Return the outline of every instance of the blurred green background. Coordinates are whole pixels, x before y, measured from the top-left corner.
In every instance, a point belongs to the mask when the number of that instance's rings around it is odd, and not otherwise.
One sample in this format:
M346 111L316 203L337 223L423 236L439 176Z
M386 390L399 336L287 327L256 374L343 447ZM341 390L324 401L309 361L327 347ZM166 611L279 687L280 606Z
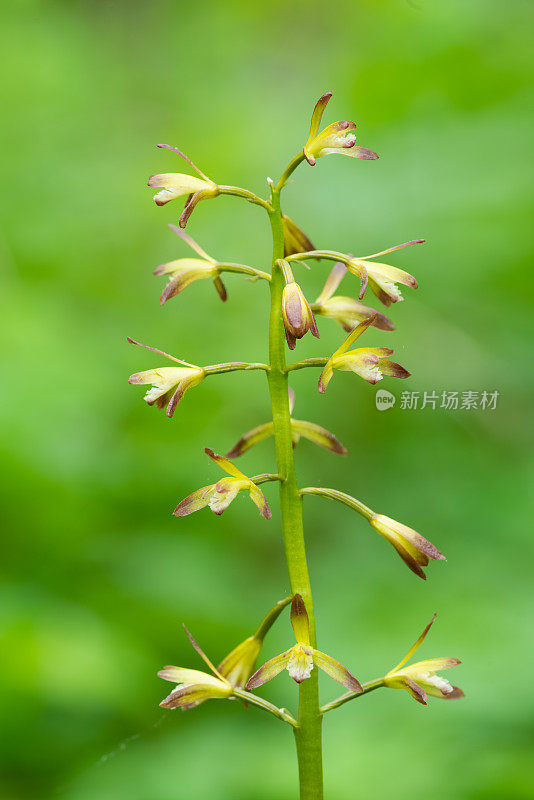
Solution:
M153 147L167 141L186 151L213 179L266 193L266 175L275 177L306 139L312 105L327 89L335 92L325 119L357 119L359 142L381 154L378 163L323 158L313 170L304 163L285 193L285 209L320 246L366 254L418 236L428 244L392 255L391 262L417 275L421 286L390 312L398 330L369 336L368 344L391 344L414 376L407 382L383 381L389 391L500 391L496 411L375 410L375 389L352 375L339 372L325 397L316 392L317 371L295 373L296 415L328 426L351 450L345 460L302 442L295 454L301 483L336 486L423 532L448 555L448 563L431 563L426 584L411 574L387 544L346 508L312 497L304 504L320 644L367 681L396 664L436 609L440 614L421 656L458 655L464 662L453 677L467 692L465 701L417 706L405 692L379 691L326 717L324 734L327 799L533 798L532 601L532 376L533 286L528 219L532 130L529 108L532 59L529 50L530 4L452 0L205 3L3 0L0 22L3 192L1 202L2 457L3 577L1 591L3 800L173 800L292 800L296 795L295 755L290 731L262 712L216 701L186 714L157 708L168 687L155 674L166 663L201 667L179 625L184 621L214 660L250 633L266 610L288 591L274 486L265 489L275 513L269 524L242 498L220 519L205 511L181 521L170 516L176 501L219 475L202 448L226 451L245 430L269 418L264 375L234 374L207 381L188 395L172 421L143 403L141 388L127 386L129 373L158 365L149 353L126 344L126 334L195 363L266 359L267 287L229 277L229 302L222 306L209 282L196 284L162 308L157 301L164 281L151 275L156 264L189 254L165 224L178 221L181 201L157 209L145 184L148 174L181 169L175 155ZM269 264L270 234L263 211L231 197L199 205L187 229L215 257L264 267ZM307 337L297 347L297 356L328 355L342 339L340 327L322 319L320 341ZM274 469L272 442L265 442L239 462L249 474ZM294 710L296 687L281 675L263 694ZM286 614L266 641L265 658L290 645L291 633ZM310 300L322 285L328 265L295 270ZM334 683L324 680L323 699L338 695ZM356 281L345 279L344 294L355 294Z

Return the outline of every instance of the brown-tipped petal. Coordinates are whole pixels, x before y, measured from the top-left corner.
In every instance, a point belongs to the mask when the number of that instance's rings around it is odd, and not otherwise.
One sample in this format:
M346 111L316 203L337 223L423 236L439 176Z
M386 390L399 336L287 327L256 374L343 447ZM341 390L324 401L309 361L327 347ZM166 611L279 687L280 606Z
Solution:
M206 447L204 451L213 461L230 475L236 478L247 481L249 480L233 463L223 456L217 454L211 449Z
M298 593L294 595L290 612L290 618L296 640L299 643L303 643L309 646L309 620L304 601L301 595Z
M322 371L319 378L318 385L318 389L320 393L324 394L330 381L333 376L333 369L331 363L332 359L330 359L325 366Z
M273 658L261 666L252 676L248 681L245 688L248 692L262 685L271 680L283 671L287 666L291 653L291 649Z
M232 693L232 688L220 681L219 686L208 684L195 684L178 689L173 692L160 703L160 707L171 709L180 707L184 710L192 708L209 699L220 699L229 697Z
M213 676L198 670L182 668L170 665L157 672L158 677L177 684L184 684L215 683L219 680Z
M403 367L397 363L386 359L379 359L379 367L381 371L384 376L397 377L395 378L405 379L411 376L411 373Z
M156 144L158 148L171 150L177 154L182 158L206 181L211 182L211 180L194 164L190 158L177 148L168 144Z
M231 459L236 458L240 456L256 444L268 438L273 435L274 430L273 421L259 426L245 433L231 449L226 454L226 458Z
M425 239L418 239L416 240L411 240L379 252L369 255L362 257L364 261L370 259L387 254L406 247L411 246L415 244L425 243Z
M202 659L206 664L212 672L215 677L224 680L223 676L221 675L211 661L200 647L192 635L184 624L182 624L185 632L191 644L197 653ZM209 675L209 681L213 683L213 677Z
M453 686L453 691L444 696L443 700L444 699L452 700L453 699L459 699L465 697L465 694L461 688L456 686Z
M294 350L296 346L296 340L295 336L286 328L285 329L285 334L286 340L288 347L290 350Z
M303 231L286 215L282 215L282 221L284 241L284 257L291 255L314 250L315 248L313 244Z
M251 483L249 491L249 495L251 499L255 504L259 510L261 515L268 520L272 518L272 513L265 497L259 488L255 484Z
M347 688L350 691L359 693L363 691L361 684L350 672L347 668L343 666L340 662L328 655L314 649L313 654L314 663L331 678Z
M190 235L186 233L177 226L173 224L169 224L168 227L178 236L192 248L201 258L213 263L215 263L214 259L206 253Z
M192 493L179 503L173 512L173 516L183 517L195 512L205 507L209 504L210 496L210 492L214 489L214 485L210 485L201 488Z
M356 145L348 146L341 148L324 148L321 155L340 154L363 160L377 160L379 157L377 153L365 147Z
M220 299L224 302L226 301L228 296L227 291L225 285L222 280L218 275L214 280L214 285L219 295Z
M427 696L425 692L416 682L409 678L403 679L404 687L416 701L423 705L427 705Z
M313 110L311 119L308 143L316 137L320 126L321 121L325 108L332 96L332 92L326 92L317 101Z
M334 435L326 429L314 423L304 421L291 419L291 426L293 435L297 434L304 437L315 444L331 452L342 455L347 455L348 451Z
M166 412L167 418L172 418L177 407L183 398L187 389L189 386L189 381L184 380L179 383L167 406Z
M180 215L179 224L180 228L185 228L188 220L198 203L203 200L216 197L219 193L218 188L212 189L202 189L190 195L187 200L181 216Z

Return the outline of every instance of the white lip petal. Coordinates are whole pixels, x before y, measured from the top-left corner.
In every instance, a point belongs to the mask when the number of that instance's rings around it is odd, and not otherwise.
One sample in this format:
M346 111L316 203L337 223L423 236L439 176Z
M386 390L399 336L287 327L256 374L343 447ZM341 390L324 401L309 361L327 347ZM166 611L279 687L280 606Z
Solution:
M423 674L421 678L423 682L433 685L445 694L449 694L453 692L453 688L448 680L436 674Z

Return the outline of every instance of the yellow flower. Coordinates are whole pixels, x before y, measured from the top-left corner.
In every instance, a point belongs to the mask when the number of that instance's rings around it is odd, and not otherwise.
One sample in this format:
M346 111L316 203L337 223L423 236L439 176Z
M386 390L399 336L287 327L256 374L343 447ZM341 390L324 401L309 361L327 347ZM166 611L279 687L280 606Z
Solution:
M403 688L419 703L426 705L427 695L445 699L456 699L464 696L463 691L457 687L453 686L448 680L437 674L438 671L455 666L461 663L459 659L451 657L436 658L418 662L405 667L406 664L422 643L436 618L435 614L432 619L416 642L403 659L384 677L383 682L386 687L393 688Z
M369 518L370 525L381 535L387 539L410 569L421 578L427 579L422 567L427 567L430 559L439 560L445 560L445 556L429 541L415 530L384 515L376 514Z
M167 407L166 413L168 417L172 417L177 406L181 401L187 390L197 385L205 378L206 374L203 369L176 358L160 350L148 346L127 337L130 343L140 346L159 354L184 366L176 367L160 367L132 374L127 381L131 384L152 385L152 388L147 391L144 398L149 405L155 404L159 408Z
M314 665L321 669L328 675L351 691L361 692L362 688L359 682L341 663L329 656L315 649L310 645L309 628L309 621L303 598L297 593L293 599L291 607L291 622L297 643L292 648L268 661L251 677L246 686L247 691L256 688L271 680L286 668L295 682L300 683L309 678Z
M235 690L243 688L253 671L262 645L266 635L283 610L291 602L291 597L286 597L275 605L265 616L254 634L235 647L216 668L185 627L185 631L193 647L210 669L210 673L173 666L167 666L157 673L159 677L177 684L176 688L159 705L170 709L180 707L184 710L190 709L210 699L225 698L231 697Z
M326 105L332 96L332 92L327 92L317 101L312 115L309 136L303 150L306 159L310 165L314 165L317 158L332 154L341 154L365 160L375 160L379 158L375 152L364 147L356 146L356 136L353 132L356 127L354 122L347 120L339 121L328 126L319 133L319 128Z
M186 174L178 173L163 173L150 176L148 183L148 187L159 187L160 191L153 196L157 205L161 206L176 198L187 195L187 201L179 222L181 228L185 228L188 219L197 204L201 200L213 198L219 194L219 187L199 169L193 163L186 155L176 148L166 144L159 144L158 147L172 150L185 160L196 171L200 178Z
M396 267L371 260L379 256L416 244L425 243L424 238L406 242L383 251L362 257L350 256L347 265L348 269L357 276L361 275L362 269L366 271L368 276L368 283L373 292L382 303L387 306L403 300L401 292L397 285L399 283L417 290L419 284L412 275Z
M350 297L333 295L343 278L347 273L347 267L341 262L336 263L328 277L322 290L315 302L311 304L311 311L321 316L333 319L339 323L346 332L350 332L362 321L372 316L373 320L372 324L375 328L388 331L394 330L395 326L386 316Z
M409 377L410 373L406 369L395 362L391 361L386 357L393 353L393 349L380 347L370 348L359 348L355 350L348 350L353 343L375 320L375 314L357 326L328 360L319 379L319 392L324 393L333 375L333 370L353 371L369 383L375 384L385 376L397 377L403 379Z
M201 258L183 258L174 260L161 265L154 270L155 275L164 275L169 277L169 281L161 295L160 301L162 305L169 299L180 293L195 281L213 278L215 287L224 302L227 298L226 289L220 277L219 263L205 252L192 238L174 225L168 226L198 254Z
M205 448L205 453L228 473L229 477L223 478L216 483L200 488L180 502L173 512L174 516L182 517L188 515L208 506L215 514L220 515L230 504L241 490L248 491L250 497L257 507L264 518L270 519L272 514L265 498L258 486L238 469L231 461L215 453L210 448Z
M188 637L194 648L210 669L211 674L205 672L173 666L167 666L158 672L158 676L166 680L177 684L176 688L161 702L159 706L170 709L179 708L187 710L197 706L209 699L220 699L229 698L233 693L233 687L231 682L218 671L187 630L185 629Z

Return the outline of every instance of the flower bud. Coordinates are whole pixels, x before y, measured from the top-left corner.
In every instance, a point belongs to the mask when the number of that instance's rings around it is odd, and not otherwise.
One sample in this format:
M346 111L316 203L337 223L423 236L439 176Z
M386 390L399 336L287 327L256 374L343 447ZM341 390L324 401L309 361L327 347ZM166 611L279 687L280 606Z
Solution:
M287 344L292 351L296 345L296 339L300 339L310 330L312 335L319 338L319 334L313 313L299 285L294 281L284 286L283 297L283 315Z
M415 530L384 515L376 514L369 518L369 522L373 528L391 544L410 569L421 578L427 579L422 567L427 567L430 559L439 560L445 560L445 556L429 541Z
M296 339L300 339L310 330L315 337L319 338L319 334L313 313L300 287L294 280L290 265L287 261L281 259L277 261L277 265L282 269L286 283L284 287L282 298L282 309L286 338L289 349L294 350L296 343Z
M286 215L282 215L282 222L284 242L284 256L311 251L315 249L314 245L302 230Z

